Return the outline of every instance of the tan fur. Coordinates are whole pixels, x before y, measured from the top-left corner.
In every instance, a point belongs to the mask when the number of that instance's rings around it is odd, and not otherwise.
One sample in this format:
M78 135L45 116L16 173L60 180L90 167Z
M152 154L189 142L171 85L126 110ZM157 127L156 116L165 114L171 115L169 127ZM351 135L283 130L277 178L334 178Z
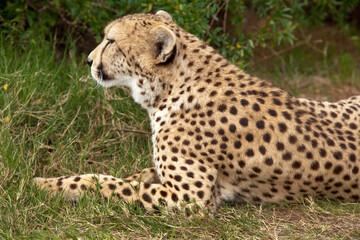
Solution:
M108 198L111 194L126 200L139 201L148 209L155 209L162 203L169 207L182 207L184 202L194 201L201 206L215 211L222 201L246 201L255 203L288 201L295 202L306 196L321 197L351 201L359 201L360 121L360 96L334 103L320 102L297 98L263 80L250 76L222 57L212 48L174 23L161 11L158 15L135 14L112 21L105 29L105 38L89 56L93 76L98 83L106 87L118 85L129 87L135 100L149 112L153 134L154 168L144 170L142 174L130 177L128 182L109 176L94 175L102 187L99 191ZM53 191L62 191L73 198L77 196L85 189L94 188L92 174L77 177L46 179L36 178L38 186Z

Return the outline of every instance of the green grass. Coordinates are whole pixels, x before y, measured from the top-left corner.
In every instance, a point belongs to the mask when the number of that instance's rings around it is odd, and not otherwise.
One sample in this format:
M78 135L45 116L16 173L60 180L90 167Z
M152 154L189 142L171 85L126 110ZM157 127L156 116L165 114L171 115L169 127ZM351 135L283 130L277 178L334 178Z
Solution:
M61 197L49 198L46 193L35 188L30 181L35 175L44 177L90 173L101 173L124 177L151 165L151 149L149 121L144 111L121 89L102 89L89 77L89 69L84 62L85 56L76 56L74 47L70 44L66 50L66 57L60 59L55 53L54 44L40 36L33 41L19 43L10 37L0 36L0 155L0 239L189 239L360 239L360 204L323 201L311 201L300 204L278 205L224 204L214 218L197 216L187 217L180 214L164 213L160 215L149 214L137 206L119 201L106 200L97 195L87 195L76 203L66 202ZM286 61L285 72L275 72L276 67L270 65L261 71L255 68L260 74L272 79L279 85L299 95L307 90L315 91L312 86L303 87L290 81L295 77L306 79L320 73L322 77L337 76L331 79L331 86L338 86L340 80L345 76L345 84L350 84L354 87L358 86L359 82L352 83L352 79L358 75L357 63L352 53L339 54L337 69L324 71L324 62L320 66L310 63L307 55L297 49L281 57L294 60Z

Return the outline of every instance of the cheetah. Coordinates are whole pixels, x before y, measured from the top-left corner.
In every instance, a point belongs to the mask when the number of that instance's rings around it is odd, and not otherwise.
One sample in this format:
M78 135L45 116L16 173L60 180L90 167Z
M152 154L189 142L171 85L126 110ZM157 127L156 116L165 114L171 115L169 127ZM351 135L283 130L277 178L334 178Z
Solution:
M98 174L91 174L53 178L34 178L36 185L53 193L62 192L66 198L76 200L86 191L100 191L103 197L138 203L147 210L154 211L160 206L180 208L192 203L215 213L223 201L259 203L297 202L307 197L336 199L347 201L358 201L360 197L359 179L360 145L360 95L336 102L314 101L295 97L268 82L249 75L224 58L213 48L175 24L168 12L160 11L155 14L137 14L125 16L109 23L104 30L105 36L101 43L91 52L87 59L93 78L103 87L122 86L130 88L134 100L147 110L151 123L154 167L145 169L139 173L124 179Z

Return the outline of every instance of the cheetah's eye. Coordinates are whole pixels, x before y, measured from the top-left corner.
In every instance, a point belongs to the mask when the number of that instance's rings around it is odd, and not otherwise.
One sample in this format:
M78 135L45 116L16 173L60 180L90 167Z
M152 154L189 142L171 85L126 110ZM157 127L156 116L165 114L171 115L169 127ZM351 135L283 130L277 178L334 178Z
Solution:
M115 42L115 40L111 39L107 39L109 44L111 44Z

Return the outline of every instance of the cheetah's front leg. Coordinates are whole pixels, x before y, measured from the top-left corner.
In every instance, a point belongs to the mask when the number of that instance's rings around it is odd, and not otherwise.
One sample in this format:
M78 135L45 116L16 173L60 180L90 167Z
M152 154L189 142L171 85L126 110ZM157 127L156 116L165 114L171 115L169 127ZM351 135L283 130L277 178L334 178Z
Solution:
M165 181L164 184L158 183L151 183L135 181L126 182L122 179L111 176L96 174L86 174L77 176L53 178L35 178L34 181L38 187L49 191L53 195L59 192L63 193L64 197L71 200L76 200L86 191L99 191L105 197L110 199L112 196L116 198L131 202L139 201L146 209L151 210L157 209L157 205L163 205L169 208L175 207L182 208L186 205L185 202L194 201L200 206L214 210L218 204L216 196L216 189L212 178L208 179L197 174L191 174L190 177L181 178L176 174L173 181ZM146 172L149 170L148 174L153 171L147 169ZM146 180L155 180L150 178Z
M67 177L63 176L58 178L35 178L34 181L39 188L47 190L53 195L57 192L65 192L65 197L70 200L77 200L82 193L88 189L91 191L95 191L97 187L96 185L99 185L101 191L103 187L102 184L107 182L109 180L118 184L122 184L124 181L127 182L133 181L135 186L135 182L152 183L160 183L160 180L156 172L156 169L153 167L144 169L140 172L128 177L123 181L122 179L104 175L98 174L90 174L77 176ZM105 196L109 195L106 190L101 193Z

